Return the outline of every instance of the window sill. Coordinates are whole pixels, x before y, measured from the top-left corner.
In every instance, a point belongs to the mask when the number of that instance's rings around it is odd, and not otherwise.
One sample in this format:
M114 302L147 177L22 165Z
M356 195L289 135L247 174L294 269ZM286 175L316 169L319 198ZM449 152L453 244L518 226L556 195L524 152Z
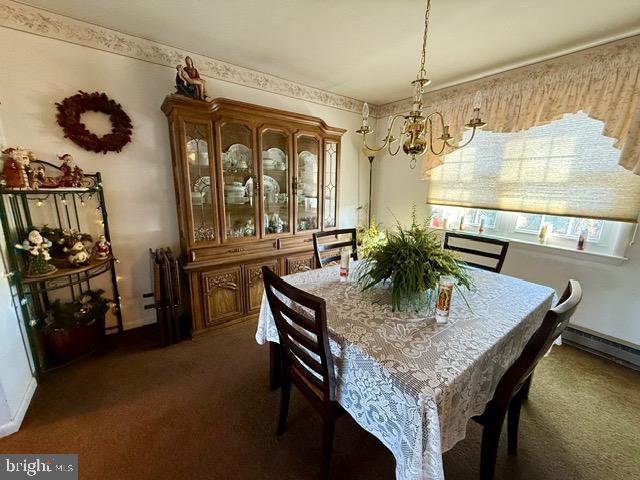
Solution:
M506 241L517 248L547 254L577 259L579 260L614 265L621 265L629 259L626 257L585 250L580 251L578 250L555 245L543 244L536 242L531 242L519 239L512 239L507 237L485 234L480 234L476 231L471 230L445 229L438 227L429 227L437 232L445 232L447 231L467 234L479 237L483 237Z

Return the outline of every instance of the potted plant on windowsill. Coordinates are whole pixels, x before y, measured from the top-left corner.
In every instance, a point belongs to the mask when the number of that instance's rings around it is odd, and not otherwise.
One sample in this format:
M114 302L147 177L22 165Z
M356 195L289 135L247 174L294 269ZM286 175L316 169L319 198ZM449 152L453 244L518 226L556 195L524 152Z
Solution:
M104 290L91 290L83 293L82 297L72 302L63 302L56 300L51 303L47 319L42 327L42 331L50 360L57 364L65 363L83 356L95 350L100 344L104 336L105 316L111 305L111 301L102 297Z
M362 286L363 291L369 290L379 285L390 283L392 310L399 311L410 309L423 313L427 317L433 316L436 291L438 280L441 276L452 276L456 281L456 289L464 299L463 289L472 289L472 282L464 265L459 262L454 251L442 249L440 239L434 230L428 228L428 220L422 224L417 224L415 206L412 213L412 225L407 229L398 222L396 230L387 232L385 241L373 244L358 268L358 279Z

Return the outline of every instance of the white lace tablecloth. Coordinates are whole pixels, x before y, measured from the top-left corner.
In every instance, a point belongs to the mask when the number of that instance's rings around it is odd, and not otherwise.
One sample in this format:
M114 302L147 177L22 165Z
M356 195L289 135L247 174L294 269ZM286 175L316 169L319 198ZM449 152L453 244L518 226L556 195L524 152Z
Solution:
M479 270L470 270L477 290L465 294L469 308L459 294L454 292L449 324L438 325L418 317L412 312L392 312L386 288L381 287L372 292L361 292L355 278L353 261L348 283L339 281L338 266L300 273L283 277L291 284L325 299L332 352L335 357L338 401L361 426L374 435L394 454L396 461L396 479L401 480L444 479L442 454L465 437L466 424L471 417L482 413L503 374L518 356L552 304L554 293L552 289L507 276ZM278 334L265 296L263 296L256 339L259 344L278 341Z

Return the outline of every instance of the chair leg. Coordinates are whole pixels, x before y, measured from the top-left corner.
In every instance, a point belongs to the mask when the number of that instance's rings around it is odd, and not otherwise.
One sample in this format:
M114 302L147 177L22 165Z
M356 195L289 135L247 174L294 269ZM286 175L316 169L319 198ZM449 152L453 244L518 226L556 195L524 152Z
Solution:
M282 363L282 352L280 344L273 342L269 342L270 362L270 388L272 391L280 388L282 380L282 372L283 368Z
M521 388L520 393L521 394L523 399L528 399L529 393L531 386L533 375L533 373L532 373Z
M278 423L277 435L282 435L285 430L288 413L290 397L291 387L291 380L289 371L283 369L282 373L281 384L281 396L280 409Z
M321 480L327 480L329 477L331 456L332 456L333 443L336 417L332 415L324 418L323 425L323 438L321 458L321 472L320 476Z
M523 396L524 398L524 392L518 392L511 402L508 412L507 424L508 434L508 450L510 454L517 455L518 432L519 422Z
M504 416L501 416L498 420L491 422L484 426L482 438L480 470L480 480L493 480L495 475L495 468L497 453Z

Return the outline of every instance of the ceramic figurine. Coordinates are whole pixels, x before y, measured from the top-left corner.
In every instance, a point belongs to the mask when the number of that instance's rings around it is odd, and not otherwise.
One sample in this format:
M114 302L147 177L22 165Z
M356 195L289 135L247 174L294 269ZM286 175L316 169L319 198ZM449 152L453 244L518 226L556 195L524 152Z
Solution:
M69 254L67 258L69 262L75 267L88 264L89 263L90 255L84 245L81 241L76 241L71 248L64 247L64 252Z
M95 256L99 259L103 259L107 258L110 252L110 242L107 241L105 235L100 235L98 240L95 244L93 250Z
M63 162L60 168L62 175L59 182L60 186L70 188L77 187L81 187L84 176L83 170L75 164L73 157L69 153L57 156Z
M284 223L281 217L277 213L273 213L272 218L271 216L270 224L271 232L274 233L282 233L284 229Z
M188 55L185 59L186 66L178 65L176 67L177 72L176 77L176 88L177 92L188 97L203 101L207 101L206 82L200 78L198 71L194 66L191 58Z
M253 223L253 220L249 219L246 224L243 232L245 237L246 236L253 236L255 233L255 227Z
M30 152L22 148L18 147L14 148L6 148L2 153L5 155L5 158L2 175L2 181L4 186L8 188L29 188L29 174Z
M42 236L38 230L32 230L22 244L17 244L16 248L20 249L28 253L27 268L26 276L37 276L46 275L54 272L58 269L49 263L51 257L49 253L49 249L52 245L50 241Z

